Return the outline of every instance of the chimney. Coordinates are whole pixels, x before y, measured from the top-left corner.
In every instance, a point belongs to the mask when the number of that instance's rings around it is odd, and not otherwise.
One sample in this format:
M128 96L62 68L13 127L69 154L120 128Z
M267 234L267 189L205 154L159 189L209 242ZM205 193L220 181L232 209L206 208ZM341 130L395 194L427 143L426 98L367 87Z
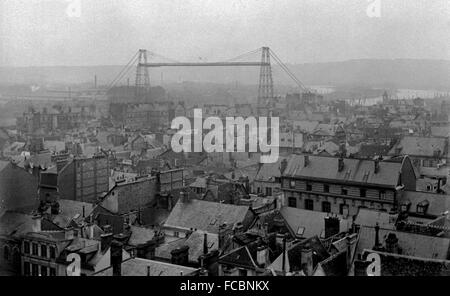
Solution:
M373 250L381 250L381 246L379 238L379 231L380 227L379 227L378 223L376 223L375 230L375 244L373 248Z
M32 217L33 223L32 231L35 232L39 232L43 229L41 227L42 221L42 215L38 214L36 214Z
M207 238L207 234L205 231L204 235L203 244L203 254L207 254L208 252L208 243Z
M85 216L85 205L83 205L82 208L82 217L84 220Z
M107 249L110 245L113 239L113 233L103 233L105 234L101 234L101 250L103 251Z
M304 167L307 167L309 164L309 156L308 155L304 155Z
M180 199L182 203L188 203L189 201L189 194L187 192L183 191L181 191L180 194Z
M386 252L397 254L399 254L399 248L398 239L394 233L389 233L388 236L385 241L386 248Z
M337 234L340 232L340 219L337 217L327 216L324 218L325 226L325 238L328 238Z
M349 271L351 267L352 263L352 251L353 247L356 242L356 240L357 234L351 234L346 237L346 255L347 267L347 271Z
M87 235L88 239L93 239L94 237L94 223L90 222L87 225L86 229L87 231Z
M242 233L243 231L244 226L243 225L241 222L237 222L234 226L234 232L235 234Z
M171 262L172 264L183 265L187 265L189 262L189 247L187 246L182 246L182 247L175 249L171 251Z
M301 261L302 269L306 276L308 276L312 275L313 271L313 266L312 249L309 247L306 246L302 248L301 253Z
M287 159L284 158L284 160L283 158L280 164L280 171L282 175L287 167L288 163Z
M66 231L65 229L64 235L65 233L65 238L66 240L70 240L74 239L75 235L75 230L73 229L67 229Z
M269 254L268 247L265 245L261 245L257 247L257 264L261 267L265 267L269 265Z
M342 172L344 169L344 160L341 156L338 160L338 172Z
M374 173L376 174L378 173L380 168L380 163L379 165L380 160L379 159L375 159L374 162Z
M151 267L149 266L147 266L147 276L151 276Z
M121 276L121 269L122 259L123 245L122 243L115 240L114 239L111 243L110 256L110 261L113 271L113 276Z

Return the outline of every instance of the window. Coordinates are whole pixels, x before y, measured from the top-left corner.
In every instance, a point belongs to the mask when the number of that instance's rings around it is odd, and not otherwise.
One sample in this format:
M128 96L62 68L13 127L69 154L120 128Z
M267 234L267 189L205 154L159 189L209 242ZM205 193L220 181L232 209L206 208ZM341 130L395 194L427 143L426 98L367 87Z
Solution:
M28 276L29 275L30 275L31 270L30 263L28 262L24 262L24 275Z
M32 268L32 276L38 276L39 274L39 265L35 264L31 264Z
M56 251L55 247L51 246L52 247L49 247L50 254L50 258L54 259L55 257L56 259Z
M174 235L175 237L179 237L179 232L178 231L174 231Z
M296 197L289 197L288 200L288 205L289 207L293 207L296 208L297 206L297 201Z
M306 184L306 190L308 191L312 191L312 185L310 184Z
M366 189L360 189L360 197L366 197Z
M25 254L29 254L30 252L30 243L27 241L25 241L24 244L24 252Z
M331 203L327 201L323 201L325 202L322 202L322 212L326 212L327 213L331 212Z
M348 194L348 190L344 188L341 188L341 195L347 195Z
M41 256L43 257L47 257L47 246L45 245L41 245Z
M37 257L38 253L38 244L36 243L32 243L32 255L36 255Z
M56 276L56 269L54 268L50 268L50 274L49 272L50 276Z
M308 210L312 210L310 211L314 210L314 201L310 199L305 199L305 209Z
M45 266L41 266L41 276L47 276L47 267Z
M290 184L290 188L295 188L295 182L296 184L295 180L291 180L289 184Z
M272 188L270 187L266 187L266 196L272 196Z
M424 201L423 201L418 204L417 203L417 207L416 209L417 213L422 214L426 214L427 212L428 206L429 204L427 200L426 200Z
M384 190L380 190L379 193L379 198L382 199L386 199L386 192Z
M330 189L329 185L327 185L325 184L323 188L325 193L329 193Z

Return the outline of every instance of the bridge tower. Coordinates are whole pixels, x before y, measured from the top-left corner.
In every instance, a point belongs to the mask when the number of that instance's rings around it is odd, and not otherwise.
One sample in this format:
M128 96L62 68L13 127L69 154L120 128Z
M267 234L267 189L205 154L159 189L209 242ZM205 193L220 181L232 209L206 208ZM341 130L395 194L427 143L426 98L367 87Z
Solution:
M144 49L140 49L139 52L138 60L138 64L136 69L135 92L135 96L136 100L142 100L143 96L147 94L150 88L150 80L148 71L147 67L146 67L142 65L147 63L147 51Z
M269 109L272 102L273 96L273 85L272 72L270 62L270 51L269 47L263 47L262 50L261 64L259 81L258 96L258 113L264 112L268 107Z

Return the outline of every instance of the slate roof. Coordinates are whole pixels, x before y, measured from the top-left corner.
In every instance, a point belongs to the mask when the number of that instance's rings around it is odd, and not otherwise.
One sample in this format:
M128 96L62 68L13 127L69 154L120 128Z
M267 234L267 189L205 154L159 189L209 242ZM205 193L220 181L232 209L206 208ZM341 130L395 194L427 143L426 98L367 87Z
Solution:
M450 261L446 260L437 260L414 257L388 253L369 250L365 250L363 254L372 253L376 253L380 255L381 267L381 276L450 276Z
M274 181L274 177L281 177L281 175L280 166L283 161L287 159L287 157L279 157L277 162L271 163L266 163L262 164L262 165L258 171L256 177L255 175L255 180L260 181Z
M153 239L155 232L153 229L142 227L130 225L130 229L131 233L130 237L128 241L128 245L136 246L142 244L146 243L151 240Z
M12 211L6 211L0 218L0 235L11 236L9 235L18 236L32 231L33 222L32 215L20 213Z
M293 234L299 236L297 237L309 238L313 236L324 237L325 221L325 217L327 217L329 213L301 209L290 207L283 207L280 209L280 213L286 222ZM349 219L345 219L342 217L340 217L340 232L344 232L348 231L351 227L352 221Z
M248 206L241 206L207 201L194 199L191 199L187 202L183 202L179 199L163 226L170 227L174 227L191 228L217 234L219 229L219 226L226 222L229 225L233 225L238 222L243 222L249 210L250 210Z
M377 174L374 173L374 161L370 160L366 160L346 158L344 160L344 168L340 173L338 170L338 158L309 155L309 163L306 167L304 164L305 159L304 155L297 155L293 154L288 160L288 165L282 176L306 178L309 179L325 179L338 181L359 183L395 187L402 167L402 163L397 162L379 161L379 170Z
M395 234L398 239L399 246L402 250L402 255L434 259L447 259L448 257L450 245L450 238L436 237L413 233L391 230L393 229L385 229L380 227L379 234L380 243L384 245L385 239L389 233ZM360 229L360 236L357 248L357 253L360 254L366 249L372 249L375 242L375 227L363 226Z
M191 234L188 238L181 238L177 240L163 244L157 247L155 251L155 256L158 258L163 258L170 261L171 255L171 251L180 247L185 246L189 246L189 261L192 262L198 263L198 259L203 253L203 246L204 234L200 232L196 231ZM218 250L218 235L208 233L207 239L208 247L208 251Z
M404 155L408 155L425 156L432 157L435 150L439 149L441 152L441 154L447 154L446 146L447 138L433 137L406 136L401 139L399 143L394 146L389 152L389 155L396 155L396 148L401 148L400 154Z
M193 275L197 273L199 269L194 268L151 260L144 259L138 258L131 258L122 262L121 271L121 276L148 276L148 267L150 267L150 276L180 276L181 273L185 276ZM95 274L97 276L112 276L112 266Z
M388 229L395 229L395 222L397 219L398 214L392 215L388 214L390 213L364 208L360 208L357 215L355 219L355 224L363 226L374 226L378 223L379 226ZM392 218L394 223L390 222L390 218Z

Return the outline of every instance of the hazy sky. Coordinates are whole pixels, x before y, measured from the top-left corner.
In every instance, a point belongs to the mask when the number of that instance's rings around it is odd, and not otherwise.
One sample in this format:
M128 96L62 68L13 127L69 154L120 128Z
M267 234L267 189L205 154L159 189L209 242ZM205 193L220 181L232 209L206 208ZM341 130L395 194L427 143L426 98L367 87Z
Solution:
M450 59L450 0L285 0L174 0L0 0L0 66L63 65L90 65L125 64L139 48L145 48L178 60L196 60L200 57L210 61L230 58L265 45L270 46L285 62L294 63L335 61L365 58L403 58ZM366 10L373 1L379 1L381 9L379 17L369 17ZM73 1L79 1L81 8L79 18L76 11L66 12L69 5L77 5Z

